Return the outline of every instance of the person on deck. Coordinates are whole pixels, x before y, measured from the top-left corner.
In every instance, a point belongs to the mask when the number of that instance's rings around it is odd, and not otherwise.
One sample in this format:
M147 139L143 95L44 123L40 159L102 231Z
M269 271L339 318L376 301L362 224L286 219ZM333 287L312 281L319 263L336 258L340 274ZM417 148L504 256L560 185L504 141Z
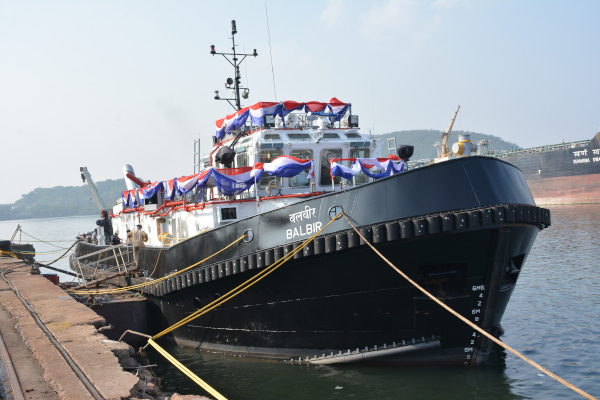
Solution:
M121 244L121 240L119 237L119 231L117 230L113 236L112 234L111 241L111 245L117 245Z
M97 245L98 244L98 240L97 229L94 229L92 236L92 240L93 244Z
M139 252L142 247L145 247L145 242L148 241L148 236L142 229L142 224L137 224L137 230L133 231L128 234L128 238L133 242L133 246L134 262L137 270L139 267Z
M90 243L91 245L92 241L92 237L89 233L87 234L84 233L84 236L86 243Z

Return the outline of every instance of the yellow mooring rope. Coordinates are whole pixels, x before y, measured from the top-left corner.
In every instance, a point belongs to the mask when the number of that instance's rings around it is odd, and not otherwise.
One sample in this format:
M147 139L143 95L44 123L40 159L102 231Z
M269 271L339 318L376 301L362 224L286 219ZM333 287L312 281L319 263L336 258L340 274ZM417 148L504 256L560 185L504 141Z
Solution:
M0 255L4 255L12 257L16 259L18 259L18 257L13 253L15 252L1 251L0 249Z
M412 280L385 257L369 242L349 220L345 213L342 213L344 217L350 225L369 247L397 272L410 283L434 301L439 305L477 331L500 346L514 354L528 363L582 396L590 400L598 400L586 392L580 389L541 366L504 343L476 325L449 307Z
M227 398L222 395L190 370L182 364L172 356L165 350L157 344L152 339L148 339L148 343L160 353L164 357L187 376L218 400L227 400Z
M258 274L252 277L223 296L215 300L206 306L156 335L148 340L148 344L154 348L177 368L181 371L218 400L228 400L182 364L157 344L154 340L184 325L194 319L199 317L209 311L229 300L250 287L262 279L282 265L300 251L303 251L304 247L313 240L326 228L342 214L340 213L321 229L295 249L277 262L266 268ZM245 237L239 238L236 242Z
M302 250L309 243L342 214L340 213L311 237L309 238L294 250L275 263L261 271L259 274L255 275L226 294L220 297L177 323L157 334L153 336L153 339L157 339L166 334L182 326L208 312L244 291L271 273L286 262L297 253Z
M228 248L232 246L247 236L243 235L227 246L217 252L194 264L182 270L160 278L147 282L135 285L113 289L108 289L93 291L72 291L67 290L66 292L70 294L87 295L94 295L107 294L118 293L130 290L134 290L158 283L172 277L187 271L195 267L213 257L224 251Z

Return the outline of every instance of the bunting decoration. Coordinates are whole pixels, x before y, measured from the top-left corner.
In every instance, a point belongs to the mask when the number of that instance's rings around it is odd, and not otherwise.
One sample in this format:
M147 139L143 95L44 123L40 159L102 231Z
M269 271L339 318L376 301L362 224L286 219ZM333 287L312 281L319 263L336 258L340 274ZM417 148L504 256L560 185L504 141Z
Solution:
M383 178L395 174L400 173L404 171L404 161L400 160L397 164L394 164L395 159L359 158L354 159L333 159L331 165L331 177L339 176L345 179L350 179L359 173L362 172L369 177L376 179ZM346 167L338 163L344 160L349 160L354 161L352 167ZM369 170L373 168L376 168L384 172L374 173Z
M153 197L157 193L163 190L163 182L159 181L152 183L144 188L142 190L142 195L144 199L149 199Z
M167 181L165 186L166 196L169 200L173 201L177 192L177 179L172 179L168 181Z
M186 194L190 191L195 188L198 182L199 177L200 173L195 174L181 177L176 179L177 183L177 192L180 196Z
M304 160L289 156L282 155L276 158L270 163L262 164L264 171L271 175L279 177L293 177L300 174L307 168L309 168L309 175L314 177L313 160Z
M240 110L228 115L224 118L217 120L215 124L216 130L216 136L218 140L222 140L226 134L241 128L246 122L249 116L252 125L259 126L263 124L263 116L268 115L279 115L282 119L287 115L293 111L302 111L306 113L326 112L338 115L332 118L334 122L340 120L347 112L351 106L351 103L344 103L334 97L327 103L313 101L301 103L293 101L273 102L260 102Z
M129 190L122 192L122 198L123 206L124 208L128 207L132 207L133 208L137 207L139 203L138 196L138 190L140 190L136 188L136 189Z

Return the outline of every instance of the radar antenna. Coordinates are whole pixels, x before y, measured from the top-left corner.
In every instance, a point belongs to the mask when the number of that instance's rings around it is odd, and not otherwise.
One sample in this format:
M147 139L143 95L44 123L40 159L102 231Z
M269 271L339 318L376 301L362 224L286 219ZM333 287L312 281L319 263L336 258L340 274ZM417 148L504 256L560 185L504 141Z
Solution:
M225 88L234 90L234 98L221 98L218 90L215 90L214 100L225 100L238 111L241 109L240 94L240 89L243 90L242 97L247 100L249 93L249 89L240 86L241 78L239 67L248 55L254 57L258 56L256 49L254 49L252 54L236 53L235 36L237 32L236 21L232 19L231 23L232 31L232 53L222 53L216 52L214 44L210 46L210 54L215 55L222 55L234 68L234 79L228 77L225 84ZM240 57L243 56L241 60L237 57ZM234 100L235 104L232 103Z
M457 115L460 108L460 104L454 114L445 132L442 133L440 138L441 140L441 157L445 157L449 152L448 143L449 136L451 132Z

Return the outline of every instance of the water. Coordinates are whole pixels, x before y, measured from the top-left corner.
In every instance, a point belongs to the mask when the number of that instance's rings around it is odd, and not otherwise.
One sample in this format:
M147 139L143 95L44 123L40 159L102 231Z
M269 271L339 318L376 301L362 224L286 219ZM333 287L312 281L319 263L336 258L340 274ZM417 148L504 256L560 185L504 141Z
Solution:
M551 206L553 226L539 234L502 321L506 334L501 338L504 342L576 386L598 397L600 392L600 270L597 266L600 248L597 231L600 224L600 205L578 205L574 206ZM317 366L248 359L201 352L165 344L165 348L185 365L231 400L254 399L459 399L576 399L581 397L510 353L499 351L490 365L469 368L457 367L434 367L406 368L353 364L338 366ZM21 224L25 232L46 240L57 237L69 240L81 231L93 229L97 216L0 222L0 238L10 238L17 224ZM152 350L149 361L160 364L154 371L162 378L163 390L185 394L203 394L202 390ZM55 264L68 269L68 262L61 260ZM47 249L36 244L36 249Z
M84 232L89 232L96 228L96 222L100 217L97 215L82 216L40 219L12 220L13 221L0 221L0 240L7 240L11 238L18 224L20 225L23 232L18 233L14 240L15 243L29 243L34 245L36 252L36 261L46 264L55 260L61 256L75 241L75 237ZM45 268L41 268L41 274L58 274L61 282L69 282L77 278ZM51 265L54 267L71 272L69 265L68 258L64 258ZM36 242L37 239L45 241L53 241L49 243ZM51 252L54 254L42 254L46 252Z

